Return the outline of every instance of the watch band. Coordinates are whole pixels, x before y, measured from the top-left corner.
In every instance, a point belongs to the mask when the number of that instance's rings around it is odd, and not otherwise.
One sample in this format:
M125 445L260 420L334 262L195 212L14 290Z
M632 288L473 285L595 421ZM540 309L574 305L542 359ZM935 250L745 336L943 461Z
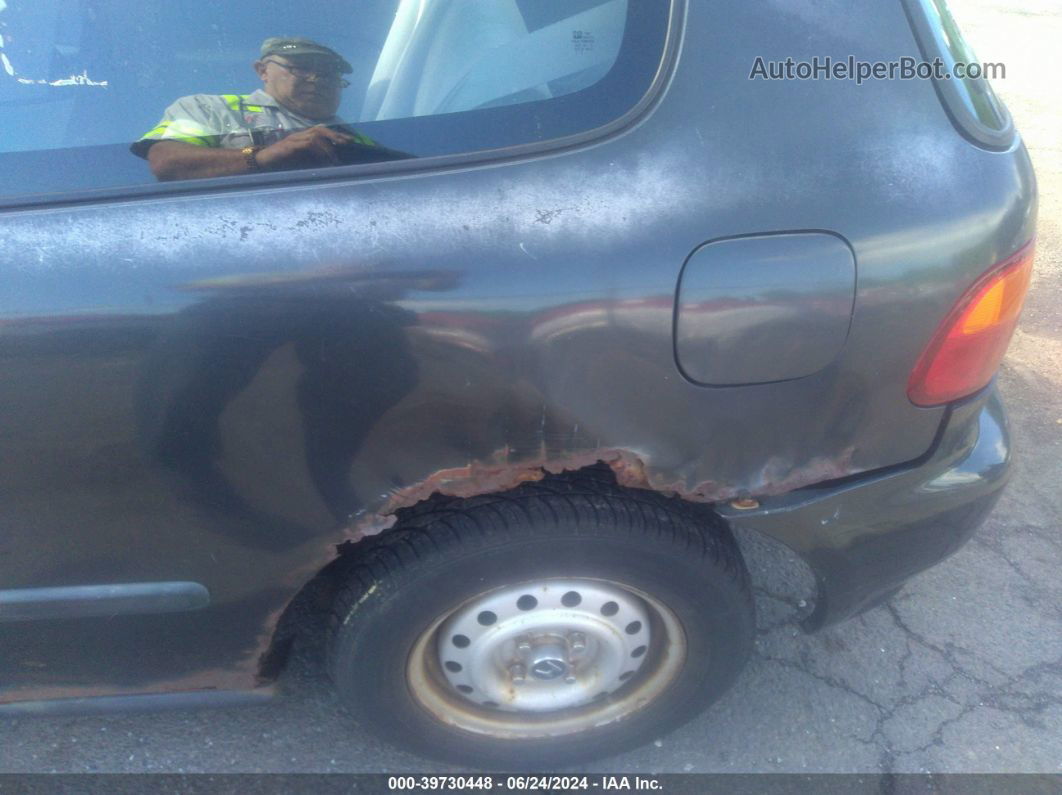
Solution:
M262 170L261 167L256 158L257 152L261 150L262 146L249 146L242 149L241 152L244 158L248 171L253 172L258 172Z

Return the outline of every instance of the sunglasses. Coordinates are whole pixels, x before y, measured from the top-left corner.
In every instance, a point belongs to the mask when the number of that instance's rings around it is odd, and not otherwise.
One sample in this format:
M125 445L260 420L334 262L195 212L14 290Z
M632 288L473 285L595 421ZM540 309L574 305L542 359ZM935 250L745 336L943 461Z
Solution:
M323 84L330 85L337 85L342 88L348 87L350 82L340 77L339 73L322 71L291 65L276 60L268 59L262 62L274 64L287 71L295 77L302 80L307 80L312 79Z

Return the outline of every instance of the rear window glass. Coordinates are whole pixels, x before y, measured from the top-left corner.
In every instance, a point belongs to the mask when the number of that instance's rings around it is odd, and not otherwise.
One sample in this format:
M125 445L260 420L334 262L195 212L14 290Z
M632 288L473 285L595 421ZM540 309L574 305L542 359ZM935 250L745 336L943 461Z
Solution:
M158 142L182 143L206 151L258 148L245 168L253 172L262 158L274 170L428 157L508 147L559 138L597 128L625 114L646 93L660 63L667 27L668 4L654 0L313 0L297 3L268 0L183 0L179 3L144 3L131 0L0 0L0 164L5 176L0 196L56 193L155 183L148 159ZM277 159L262 150L315 124L339 131L337 160ZM202 173L193 166L165 178L182 179L238 173L232 153L219 155L222 173ZM271 38L280 44L267 53L262 46Z

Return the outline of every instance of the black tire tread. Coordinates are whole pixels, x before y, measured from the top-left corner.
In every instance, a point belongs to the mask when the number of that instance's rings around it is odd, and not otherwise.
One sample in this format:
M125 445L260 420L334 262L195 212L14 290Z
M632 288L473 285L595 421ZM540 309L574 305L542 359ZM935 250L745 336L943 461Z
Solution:
M467 545L476 546L518 527L530 533L536 521L571 526L576 534L602 534L602 516L611 515L610 532L623 532L629 537L645 537L652 527L655 531L654 543L669 543L718 567L733 579L751 607L752 597L749 576L737 545L725 523L705 506L695 505L651 491L622 488L595 472L547 478L535 483L524 484L512 491L462 499L446 497L430 500L402 512L397 526L356 546L343 570L344 583L338 590L329 615L328 661L331 669L336 636L364 596L375 587L391 580L394 576L449 547Z

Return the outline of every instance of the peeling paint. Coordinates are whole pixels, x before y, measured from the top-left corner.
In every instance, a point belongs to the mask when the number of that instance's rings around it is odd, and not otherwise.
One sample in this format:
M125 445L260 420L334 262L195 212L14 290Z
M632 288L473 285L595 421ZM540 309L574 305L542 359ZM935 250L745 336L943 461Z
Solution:
M786 469L780 459L773 459L765 466L756 482L751 484L723 484L709 479L691 485L682 479L669 480L665 474L652 471L646 464L644 457L630 450L614 449L596 449L547 460L533 460L523 464L507 464L508 451L503 449L495 453L490 463L472 462L465 466L440 470L415 485L395 490L376 512L361 515L348 527L348 541L356 542L389 529L397 523L397 512L428 499L434 494L463 498L511 490L522 483L542 480L546 475L578 470L602 463L610 467L619 485L628 488L647 489L701 503L721 502L743 495L775 496L809 485L858 473L859 469L852 465L853 449L848 449L838 459L816 458L798 467Z
M341 186L284 186L284 214L262 212L275 189L244 192L239 203L206 201L201 197L175 197L123 209L123 224L115 224L110 210L90 207L31 211L10 215L0 233L0 246L26 253L19 266L36 271L81 268L87 257L111 263L117 255L163 268L215 270L218 260L274 259L277 251L285 251L286 264L379 260L381 251L399 251L412 258L433 258L443 255L473 256L477 247L490 247L502 236L520 239L522 252L532 257L577 240L607 238L620 231L630 237L632 216L645 218L638 231L648 237L655 233L651 218L667 219L694 201L690 180L683 176L675 158L659 152L628 168L603 174L577 168L515 173L500 191L478 191L464 185L437 190L411 204L406 193L383 182L364 182L355 193ZM579 198L545 224L539 221L541 208L572 200L573 195ZM646 218L645 208L653 207L652 217Z
M135 685L54 685L46 683L5 688L0 698L0 705L39 701L48 702L69 699L87 699L114 696L130 696L160 693L228 690L238 691L258 689L263 684L253 669L253 661L242 661L239 665L226 668L209 669L155 683L149 689Z

